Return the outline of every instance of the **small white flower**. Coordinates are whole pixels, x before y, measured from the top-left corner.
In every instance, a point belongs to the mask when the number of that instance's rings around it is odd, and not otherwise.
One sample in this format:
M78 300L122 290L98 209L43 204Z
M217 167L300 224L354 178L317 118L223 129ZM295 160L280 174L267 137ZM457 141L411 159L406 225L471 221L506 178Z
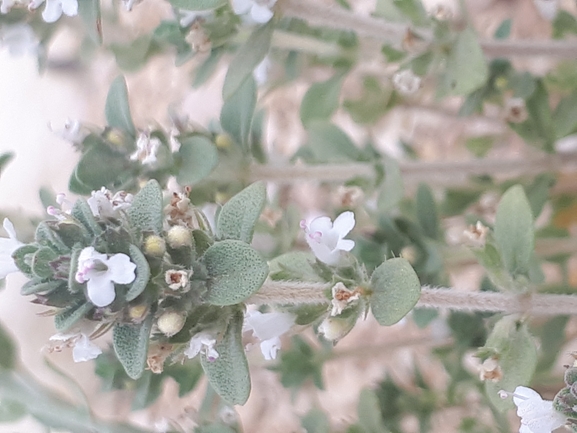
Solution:
M521 419L521 426L518 433L550 433L554 430L565 425L567 417L554 409L552 401L544 400L537 392L530 388L522 386L518 386L512 395L514 402L517 407L517 414Z
M482 364L479 369L479 376L481 381L489 380L493 382L497 382L501 380L503 376L503 373L499 363L499 360L495 357L490 357L485 360Z
M136 265L130 261L129 257L122 253L114 254L109 257L105 254L99 253L92 247L87 247L82 250L78 259L78 269L75 277L77 282L82 283L87 283L87 291L89 300L97 307L103 307L112 303L116 297L114 283L123 284L128 284L134 281Z
M133 9L134 5L138 4L142 2L142 0L122 0L126 10L129 12Z
M206 356L209 361L213 361L218 359L219 355L214 347L216 343L216 339L209 333L203 331L193 336L190 341L189 346L183 353L190 359L195 357L202 352Z
M515 97L506 99L503 111L503 116L506 121L513 123L520 123L526 121L529 115L524 98Z
M477 248L481 248L485 246L487 236L489 232L489 228L484 225L479 221L477 221L476 225L470 225L467 230L463 231L463 236L466 242L469 246Z
M405 69L397 72L393 75L392 81L394 86L396 90L405 95L409 95L413 94L418 91L421 86L421 78L415 74L409 69Z
M12 257L13 252L17 250L20 246L24 245L22 242L18 241L14 227L11 221L6 217L3 222L3 226L8 235L8 238L0 238L0 279L4 279L9 274L19 270Z
M165 274L165 281L169 288L174 291L187 288L188 287L189 279L188 272L181 270L168 270Z
M307 226L305 220L301 221L301 227L305 232L305 238L307 242L317 259L329 265L336 265L339 261L341 251L351 251L356 242L344 238L352 229L355 224L355 220L353 212L347 211L339 215L333 223L329 217L320 217L316 218Z
M103 218L117 218L120 214L131 206L133 198L132 194L121 191L114 194L103 186L99 191L92 191L91 196L87 201L88 204L94 216L99 216Z
M540 15L545 19L551 21L556 17L558 9L558 0L533 0L535 5L537 8Z
M252 331L254 335L261 341L260 346L262 354L266 360L276 359L277 352L281 347L280 337L290 329L295 323L295 316L291 314L279 312L263 313L256 310L252 311L248 311L245 317L243 331Z
M59 221L65 221L69 219L73 205L71 201L66 198L66 194L62 193L58 193L56 197L56 202L60 205L60 209L53 206L47 206L47 213L52 216L56 217Z
M80 144L84 139L86 137L87 133L83 128L81 123L77 120L68 118L61 129L57 129L51 130L58 136L65 140L75 144Z
M267 82L270 69L272 65L271 61L267 56L259 63L253 71L253 77L257 85L260 86L264 85Z
M256 23L267 23L272 18L274 14L271 9L275 4L277 0L231 0L233 10L236 15L242 15L249 14L250 20Z
M331 299L332 308L330 316L336 316L342 313L343 310L352 302L359 299L360 295L358 291L349 289L341 282L339 282L332 287L332 301Z
M46 0L46 5L42 14L44 21L48 23L52 23L57 21L61 17L63 13L68 16L72 17L78 14L78 0ZM29 9L33 10L39 7L45 0L34 0L29 4Z
M53 346L49 349L52 351L61 351L65 347L73 347L73 358L74 362L82 362L91 360L96 358L103 352L97 345L92 342L86 333L78 331L73 333L65 334L59 333L50 337L50 341L59 341L65 344Z
M17 23L10 25L3 25L0 31L0 42L7 47L10 54L14 56L29 54L37 55L40 42L33 30L27 23Z
M161 143L159 139L155 137L150 137L150 134L142 131L139 135L136 145L137 145L137 150L129 158L134 161L138 160L144 165L154 165L157 161L157 153L160 147Z

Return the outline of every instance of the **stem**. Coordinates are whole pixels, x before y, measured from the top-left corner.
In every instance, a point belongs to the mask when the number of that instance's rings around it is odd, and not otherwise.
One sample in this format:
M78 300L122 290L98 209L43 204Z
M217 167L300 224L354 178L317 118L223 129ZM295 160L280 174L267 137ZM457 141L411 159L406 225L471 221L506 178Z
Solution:
M539 294L512 294L492 292L468 292L452 289L423 286L420 298L416 306L437 309L447 309L459 311L500 312L509 313L520 313L535 316L552 316L577 314L577 296L571 295ZM315 304L330 303L323 291L329 289L329 284L313 283L267 281L258 293L249 299L248 303L261 304Z
M280 4L281 9L285 16L303 19L312 25L347 31L353 31L360 36L373 39L380 42L399 46L409 31L416 31L410 25L393 23L388 23L382 19L354 14L337 6L325 6L313 1L303 0L283 0ZM506 40L480 40L480 44L487 57L510 57L541 56L565 58L577 58L577 43L572 41ZM417 29L416 34L431 41L432 37L429 31Z
M470 176L479 175L504 175L512 177L528 174L534 175L542 172L557 171L571 168L577 161L577 153L565 153L567 154L547 155L535 157L511 159L503 159L489 158L478 160L426 162L418 161L399 161L400 169L406 184L417 184L421 182L445 186L460 185L467 181ZM283 183L290 183L309 180L341 182L358 176L374 178L375 175L372 164L358 163L348 164L290 165L252 165L251 170L251 179L273 181Z

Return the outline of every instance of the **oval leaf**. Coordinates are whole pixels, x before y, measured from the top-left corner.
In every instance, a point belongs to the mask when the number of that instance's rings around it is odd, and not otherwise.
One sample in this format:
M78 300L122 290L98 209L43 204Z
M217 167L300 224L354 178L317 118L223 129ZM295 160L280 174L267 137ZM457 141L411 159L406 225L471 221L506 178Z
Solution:
M153 314L152 313L141 323L136 325L122 324L117 324L113 330L113 346L118 359L123 366L128 376L133 379L138 379L143 372L146 365L147 354L150 334L152 324Z
M371 309L377 321L384 326L388 326L396 323L404 317L416 304L420 296L421 286L418 277L409 262L402 258L395 258L386 261L379 266L373 273L371 277L371 288L373 291L370 300Z
M221 342L220 340L214 347L220 356L212 362L207 360L205 355L201 355L201 363L211 385L218 394L228 403L234 405L243 405L247 400L250 394L251 386L249 369L242 340L242 328L244 315L242 311L236 311L231 318Z
M132 204L128 210L129 217L133 225L140 230L152 232L159 234L162 232L163 222L163 203L162 192L160 186L156 180L150 180L134 197Z
M79 306L75 306L67 309L59 313L55 317L55 327L58 332L63 332L69 329L79 320L93 307L93 303L87 302Z
M147 285L150 277L150 268L145 256L142 253L139 248L133 245L129 245L129 250L131 261L136 264L136 277L126 295L126 300L130 301L134 299L143 292Z
M326 81L312 84L303 98L300 109L300 117L305 129L312 121L319 120L329 120L332 115L337 108L339 103L339 99L342 83L344 78L343 74L338 74Z
M224 102L220 116L220 121L223 129L233 137L237 143L241 144L245 150L248 150L248 143L257 97L257 89L256 84L253 78L249 77L231 97Z
M262 211L266 201L266 190L263 182L256 182L243 190L230 199L222 208L218 216L216 227L216 234L219 239L238 239L249 244L252 240L255 225Z
M128 93L126 83L123 76L118 76L112 83L107 96L105 107L105 116L109 126L123 130L133 136L137 134L132 119L128 99ZM79 176L81 180L83 178Z
M207 301L215 305L234 305L246 300L262 286L268 274L268 267L266 262L255 250L245 243L237 240L225 240L214 244L207 250L203 258L209 275Z
M504 265L513 276L520 274L527 274L529 268L529 264L534 248L535 237L531 207L523 189L520 185L515 185L507 190L503 196L497 208L494 230L495 239L499 247Z
M205 137L197 135L180 140L181 146L178 152L181 158L180 165L177 175L177 180L180 185L187 185L194 184L205 178L211 173L218 163L218 152L216 146L210 140Z
M92 235L96 236L101 234L103 230L97 223L93 214L87 202L84 198L79 198L75 203L71 211L71 215L85 227Z

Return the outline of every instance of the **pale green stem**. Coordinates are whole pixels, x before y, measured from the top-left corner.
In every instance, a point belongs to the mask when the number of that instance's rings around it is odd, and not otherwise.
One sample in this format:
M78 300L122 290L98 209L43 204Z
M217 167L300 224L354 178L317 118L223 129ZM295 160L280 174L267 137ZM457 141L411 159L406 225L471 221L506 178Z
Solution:
M380 42L399 46L409 31L409 25L387 22L383 19L355 14L338 6L326 6L314 1L304 0L282 0L279 5L284 15L305 20L311 25L347 31L353 31L362 37L370 38ZM480 44L486 55L490 57L537 56L568 58L577 58L577 42L571 40L565 41L551 40L547 41L537 40L480 40ZM432 41L432 36L429 31L417 30L418 35ZM415 30L411 26L411 31Z
M416 306L437 309L446 309L458 311L500 312L525 314L533 316L552 316L577 314L577 296L569 295L541 294L513 294L493 292L474 292L443 288L435 288L423 285L420 298ZM330 287L326 284L316 283L267 281L257 294L253 295L247 302L257 304L329 304L324 292Z
M533 175L543 172L554 172L574 168L577 158L577 153L546 155L534 157L510 159L504 158L487 158L478 160L425 162L421 161L399 161L400 169L406 184L417 184L421 182L444 186L462 185L467 182L470 176L481 175L503 176L509 178L528 174ZM288 165L253 165L250 170L250 174L253 181L264 180L282 183L291 183L303 181L340 182L356 177L363 177L374 178L375 173L372 165L363 163L351 163L349 164Z

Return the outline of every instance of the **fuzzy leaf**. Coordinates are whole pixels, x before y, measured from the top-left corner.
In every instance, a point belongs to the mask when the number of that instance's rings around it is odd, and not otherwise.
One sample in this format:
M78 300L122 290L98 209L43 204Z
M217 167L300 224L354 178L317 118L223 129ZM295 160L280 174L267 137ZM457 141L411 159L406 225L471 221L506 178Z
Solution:
M87 202L84 198L79 198L75 203L70 214L78 221L94 236L100 235L103 231L96 221L92 212Z
M328 80L323 82L314 83L308 90L302 100L300 111L300 117L305 129L312 121L325 120L329 120L332 115L338 107L341 88L344 77L344 74L337 74Z
M262 286L268 274L268 265L258 252L242 241L234 240L225 240L216 243L209 247L203 257L209 276L207 283L208 288L207 301L214 305L232 305L240 303L246 300Z
M229 200L222 208L218 216L216 224L216 234L218 239L236 239L250 244L253 236L254 228L262 211L266 201L266 192L264 182L256 182L244 189Z
M162 191L159 184L156 180L149 180L145 186L135 195L132 204L128 210L128 214L131 221L134 226L142 231L151 232L158 234L162 233L163 223L163 204Z
M215 346L216 351L219 353L219 357L212 362L207 360L205 355L201 355L201 363L211 385L218 394L228 403L234 405L242 405L247 401L251 389L250 374L242 340L243 312L239 310L234 313L229 322L223 337Z
M373 292L370 298L370 303L373 314L379 323L384 326L388 326L396 323L404 317L415 305L420 297L421 287L418 277L409 262L402 258L396 258L385 261L372 273L370 285Z
M223 129L233 137L236 142L242 145L243 149L248 150L249 139L257 97L257 89L255 81L252 77L248 77L234 94L224 102L220 116L220 121Z
M129 377L133 379L138 379L143 372L146 365L150 331L152 326L153 315L152 311L142 323L136 325L122 324L117 324L113 330L113 343L114 349L119 361L120 361Z
M80 306L76 305L63 311L59 313L55 316L55 327L58 332L63 332L69 329L79 320L91 309L93 308L93 303L88 302L78 305Z
M131 261L136 264L136 277L130 288L126 294L126 300L131 301L143 292L147 285L150 278L150 268L145 256L142 253L139 248L133 245L129 245L129 250Z
M106 99L105 112L106 119L109 126L123 130L133 136L137 134L132 120L128 98L128 92L125 80L123 76L118 76L112 83Z
M203 136L196 135L182 139L180 148L178 152L181 159L179 169L176 175L179 185L192 185L202 180L208 176L218 164L218 152L216 147L210 140Z

